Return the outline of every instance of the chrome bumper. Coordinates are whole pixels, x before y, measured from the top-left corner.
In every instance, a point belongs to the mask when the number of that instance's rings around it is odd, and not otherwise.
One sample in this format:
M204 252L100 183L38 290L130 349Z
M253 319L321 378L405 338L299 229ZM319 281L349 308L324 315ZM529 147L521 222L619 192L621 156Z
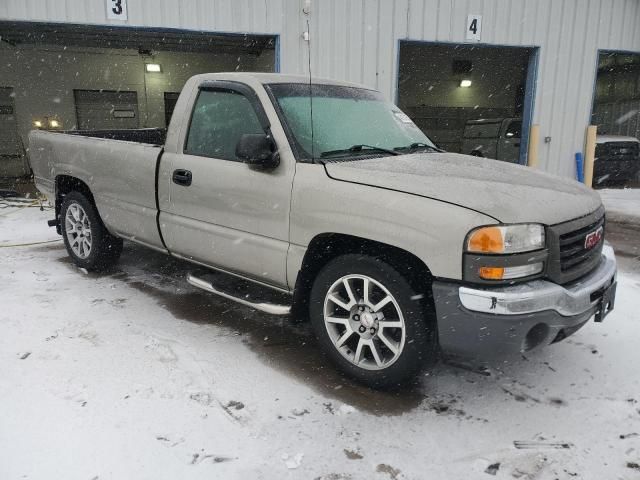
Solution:
M544 280L536 280L523 284L500 288L486 289L476 289L465 287L459 287L459 298L462 305L467 309L472 311L495 314L510 315L525 314L552 310L563 316L572 316L581 314L596 306L598 299L592 299L592 294L610 285L615 281L617 269L616 261L613 249L610 245L604 244L601 261L597 268L588 275L573 283L563 286Z

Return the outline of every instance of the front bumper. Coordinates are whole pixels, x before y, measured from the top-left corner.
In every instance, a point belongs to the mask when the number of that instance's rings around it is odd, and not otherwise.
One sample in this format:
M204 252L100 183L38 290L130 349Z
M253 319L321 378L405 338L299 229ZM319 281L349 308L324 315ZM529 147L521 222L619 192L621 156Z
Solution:
M584 277L570 284L562 286L545 280L536 280L518 285L494 288L474 288L452 282L434 281L433 288L438 324L440 346L445 352L479 358L485 358L526 351L561 340L574 332L587 322L602 307L601 302L603 292L614 294L617 267L613 249L608 245L604 245L599 266ZM612 306L614 298L610 298Z

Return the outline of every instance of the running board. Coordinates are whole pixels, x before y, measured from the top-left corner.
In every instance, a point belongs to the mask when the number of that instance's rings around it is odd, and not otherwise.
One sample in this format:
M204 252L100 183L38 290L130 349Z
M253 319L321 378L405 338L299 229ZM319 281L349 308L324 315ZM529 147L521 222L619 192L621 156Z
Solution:
M227 276L223 276L218 274L208 274L198 277L192 274L188 274L186 278L188 283L196 287L224 298L272 315L288 315L291 310L290 302L291 296L285 293L280 292L246 281L234 281ZM229 293L229 286L233 286L237 286L234 293ZM214 284L214 282L219 284L223 283L227 284L227 289Z

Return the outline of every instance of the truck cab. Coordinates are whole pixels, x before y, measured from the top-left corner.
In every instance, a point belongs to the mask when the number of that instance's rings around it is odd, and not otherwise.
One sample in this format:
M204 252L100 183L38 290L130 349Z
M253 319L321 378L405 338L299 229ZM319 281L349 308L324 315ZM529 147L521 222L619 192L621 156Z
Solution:
M593 183L595 187L602 187L610 185L617 185L640 181L640 141L636 137L617 135L604 135L597 135L594 166Z
M522 118L495 118L493 119L480 119L467 121L464 129L461 153L481 157L500 160L511 163L518 163L519 161L522 130Z

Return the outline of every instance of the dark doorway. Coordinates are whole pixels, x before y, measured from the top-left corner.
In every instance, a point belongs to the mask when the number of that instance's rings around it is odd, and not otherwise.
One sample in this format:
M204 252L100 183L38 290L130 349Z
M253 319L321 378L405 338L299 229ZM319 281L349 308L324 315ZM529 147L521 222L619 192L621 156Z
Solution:
M165 119L165 126L168 127L179 96L179 92L164 92L164 97Z
M598 127L593 183L595 187L618 186L640 187L640 53L609 51L601 51L599 56L591 123Z
M445 150L497 159L514 163L523 163L526 159L526 150L533 100L536 48L483 46L462 44L448 44L401 41L398 82L398 104L431 139Z

